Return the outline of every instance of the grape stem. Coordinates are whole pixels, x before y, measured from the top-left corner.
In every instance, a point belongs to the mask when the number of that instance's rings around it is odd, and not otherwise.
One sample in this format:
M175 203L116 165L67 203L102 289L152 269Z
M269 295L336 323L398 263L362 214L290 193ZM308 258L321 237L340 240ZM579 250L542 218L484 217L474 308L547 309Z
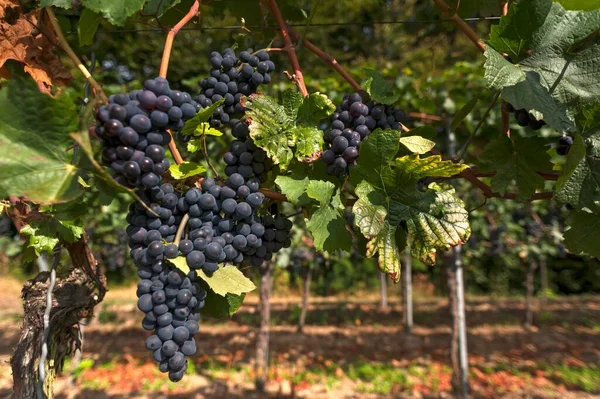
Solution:
M292 65L294 72L294 80L303 97L308 96L308 92L305 84L303 75L296 53L295 48L291 40L287 25L277 4L276 0L262 0L263 4L268 8L275 18L279 27L284 43L284 48Z
M474 172L470 169L466 169L459 174L450 178L460 177L464 178L475 186L480 189L486 198L500 198L510 200L514 200L518 199L517 194L513 193L509 193L501 194L493 191L491 187L485 183L478 179ZM531 201L547 199L551 199L555 193L551 192L542 192L540 193L536 193L531 197L526 200Z
M181 238L186 227L189 219L190 218L188 213L187 213L183 215L183 216L175 236L173 243L174 244L178 246L181 240Z
M336 71L356 90L361 90L361 87L353 78L337 61L336 59L322 50L311 42L305 38L303 38L300 44L305 46L309 50L320 58L326 63L330 65ZM296 40L300 40L300 36L293 28L288 26L289 34Z
M433 0L434 2L441 11L446 14L450 14L449 17L452 22L475 44L482 53L486 50L486 46L480 39L477 33L457 14L457 10L453 9L443 0Z
M172 133L170 129L166 130L171 137L170 143L169 141L168 147L173 157L176 164L179 165L183 163L183 159L181 155L178 150L177 146Z
M48 16L50 22L58 40L58 45L76 65L85 78L93 88L96 95L100 98L102 102L108 102L108 99L101 85L93 78L91 74L76 54L69 45L61 29L54 12L53 11L51 6L49 6L44 8Z
M184 26L193 18L199 14L200 1L196 0L191 7L187 14L173 27L168 32L163 51L163 55L161 60L159 76L165 78L167 74L173 42L175 37Z
M286 196L280 193L263 189L259 189L260 192L264 194L266 198L273 199L271 200L278 201L289 202Z
M212 164L208 155L207 148L206 136L205 132L206 128L206 124L204 124L203 127L202 140L203 138L203 154L205 158L208 165L213 172L215 176L216 179L219 179L219 175L217 170L216 169Z
M440 116L436 115L432 115L420 112L411 112L407 115L412 118L431 121L440 122L444 121L444 118Z

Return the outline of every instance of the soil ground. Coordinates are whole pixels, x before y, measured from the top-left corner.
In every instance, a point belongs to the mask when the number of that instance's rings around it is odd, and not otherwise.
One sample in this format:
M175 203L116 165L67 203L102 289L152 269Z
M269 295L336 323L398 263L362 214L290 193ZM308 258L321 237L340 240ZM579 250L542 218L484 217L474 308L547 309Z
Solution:
M299 297L289 296L273 299L269 379L264 394L253 391L255 338L258 322L256 297L250 297L232 320L224 322L204 321L197 337L199 351L192 359L192 366L182 382L174 384L158 371L143 345L147 334L140 326L141 317L135 306L134 287L111 290L92 321L84 327L85 337L82 360L77 367L71 361L56 382L57 398L312 398L451 398L451 370L449 360L450 320L446 299L415 300L415 326L411 334L405 333L401 325L402 311L398 298L391 298L389 309L379 309L376 296L362 296L349 300L342 298L313 298L303 334L296 332ZM537 308L534 328L528 331L523 328L524 304L522 299L468 298L467 310L470 383L473 396L479 398L600 398L600 297L550 298L543 309ZM19 299L20 282L3 277L0 289L0 398L7 398L11 391L11 373L8 361L18 338L22 308Z

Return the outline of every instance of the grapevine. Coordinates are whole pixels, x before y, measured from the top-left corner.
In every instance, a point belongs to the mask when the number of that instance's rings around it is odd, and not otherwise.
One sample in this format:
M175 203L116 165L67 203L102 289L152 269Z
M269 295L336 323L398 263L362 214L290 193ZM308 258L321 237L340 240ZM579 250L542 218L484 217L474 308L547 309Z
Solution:
M176 36L184 29L205 29L199 2L70 2L46 1L23 4L10 0L0 7L2 29L7 45L0 49L0 140L7 149L0 159L0 210L9 216L20 234L29 239L22 248L28 262L52 251L58 264L63 247L74 267L61 277L54 266L47 281L41 273L23 294L38 298L45 296L45 307L36 309L37 317L23 323L34 331L44 325L39 341L24 333L13 372L39 391L47 381L46 368L59 370L77 341L76 322L91 315L106 293L106 282L92 253L84 221L115 197L130 204L121 231L114 234L121 243L126 235L129 256L139 277L136 295L145 344L157 366L173 382L181 381L200 345L198 338L202 316L232 316L255 285L247 276L257 270L266 285L273 264L292 244L295 230L301 230L310 252L289 251L296 266L312 260L326 264L324 253L349 252L376 259L379 270L396 282L400 281L401 255L434 265L442 252L452 249L453 257L461 257L461 245L469 242L472 253L480 249L469 219L492 198L527 202L551 200L565 212L555 246L576 256L600 257L597 228L600 221L598 171L600 104L597 32L600 28L598 10L570 9L569 5L549 0L505 4L485 43L461 16L464 9L434 0L445 21L455 24L486 58L476 73L457 63L457 68L488 90L463 97L464 105L453 102L450 89L438 90L438 115L424 114L421 86L435 83L410 77L423 65L361 70L347 70L306 36L311 35L312 11L271 0L249 1L260 13L258 30L241 17L239 31L228 44L208 47L205 58L184 49L176 49L206 69L175 80L173 70L167 75ZM93 67L100 42L97 32L140 23L167 32L160 63L143 72L143 78L121 80L136 91L116 93L116 86ZM305 76L299 58L303 48L325 62L348 86L338 90ZM492 243L482 251L492 258L504 254L515 241L512 231L488 218L488 224L477 229ZM526 237L519 246L535 245L549 229L528 203L526 212L514 214ZM85 295L80 308L70 308L55 329L48 320L58 311L52 293L62 295L67 285L76 284ZM61 62L59 51L85 84L83 100L60 84L77 82ZM63 28L70 17L78 17L78 49ZM53 344L67 330L67 346L54 351ZM289 59L289 67L274 62L281 53ZM274 39L261 36L274 27L280 37ZM456 280L456 309L463 306ZM462 264L455 262L453 273L462 274ZM286 18L306 18L302 25ZM535 18L523 27L522 21L533 14ZM201 9L214 10L211 2ZM293 27L306 26L300 34Z

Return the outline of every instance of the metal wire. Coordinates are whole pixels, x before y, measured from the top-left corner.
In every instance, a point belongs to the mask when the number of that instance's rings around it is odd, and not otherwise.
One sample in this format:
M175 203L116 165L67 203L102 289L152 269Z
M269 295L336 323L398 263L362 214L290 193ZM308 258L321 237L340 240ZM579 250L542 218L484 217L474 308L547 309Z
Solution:
M410 20L388 21L358 22L321 23L310 23L311 28L316 27L343 26L361 26L384 25L420 24L435 23L443 23L452 22L452 19L434 19L430 20ZM210 26L182 28L180 31L194 31L217 30L238 30L243 28L250 29L271 29L276 30L280 28L276 25L225 25L223 26ZM148 28L146 29L129 29L107 30L98 31L100 33L111 34L141 32L160 32L164 33L166 29L156 28ZM490 17L484 17L464 18L465 22L488 21L500 20L501 16L492 16ZM305 27L307 24L288 24L288 26L295 27ZM77 34L77 31L71 31L66 34Z

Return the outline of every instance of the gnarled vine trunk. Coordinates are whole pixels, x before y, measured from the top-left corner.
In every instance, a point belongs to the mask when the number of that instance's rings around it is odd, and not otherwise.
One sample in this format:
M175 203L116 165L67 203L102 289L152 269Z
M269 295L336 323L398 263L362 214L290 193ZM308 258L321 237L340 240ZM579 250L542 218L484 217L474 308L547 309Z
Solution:
M53 397L53 381L56 374L61 370L66 356L72 353L79 344L79 320L92 315L94 307L101 302L106 291L105 286L106 281L99 268L87 244L85 234L79 241L66 245L72 260L73 268L66 273L57 276L56 285L53 291L49 322L48 353L46 365L46 377L43 391L47 397ZM36 398L39 381L38 367L40 362L41 349L44 327L44 313L46 309L47 294L50 283L50 272L43 272L26 282L21 293L24 303L24 319L19 341L11 359L11 366L13 374L13 389L12 398L17 399L29 399Z

